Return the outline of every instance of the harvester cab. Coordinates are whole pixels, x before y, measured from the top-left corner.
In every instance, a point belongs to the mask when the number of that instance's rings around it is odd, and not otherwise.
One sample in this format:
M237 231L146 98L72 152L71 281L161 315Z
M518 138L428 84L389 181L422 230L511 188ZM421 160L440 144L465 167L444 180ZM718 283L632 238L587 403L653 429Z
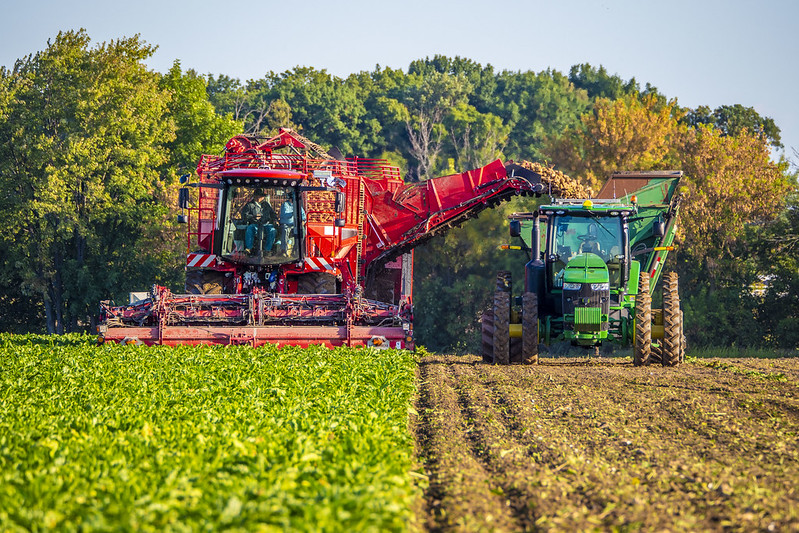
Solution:
M651 291L656 287L667 255L673 247L680 196L676 191L682 172L615 172L595 199L559 199L531 213L517 213L511 216L510 236L521 238L530 260L525 266L525 280L522 296L511 298L510 272L499 272L493 307L484 314L482 326L484 360L499 363L538 361L539 342L547 345L566 340L573 345L597 349L605 342L634 347L634 362L641 365L657 360L668 366L679 363L685 354L676 275L670 272L664 280L664 309L651 310Z

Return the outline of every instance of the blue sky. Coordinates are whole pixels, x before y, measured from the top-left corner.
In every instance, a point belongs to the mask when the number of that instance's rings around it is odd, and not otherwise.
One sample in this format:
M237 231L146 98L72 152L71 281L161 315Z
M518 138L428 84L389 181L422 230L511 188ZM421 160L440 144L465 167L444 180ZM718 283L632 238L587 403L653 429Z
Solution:
M799 0L670 0L657 3L649 0L474 1L407 0L391 2L369 1L280 1L230 2L199 0L143 0L127 3L93 0L41 0L31 4L3 0L0 40L0 65L12 66L16 59L40 50L61 30L84 28L95 43L136 34L159 49L149 63L156 71L166 71L175 60L202 73L224 74L244 80L300 66L311 66L339 76L374 68L376 64L405 70L412 60L440 54L465 57L500 70L539 71L552 68L566 73L571 65L587 62L627 79L634 77L643 85L648 82L683 106L738 104L754 107L761 115L772 117L781 129L786 155L798 162L791 149L799 150Z

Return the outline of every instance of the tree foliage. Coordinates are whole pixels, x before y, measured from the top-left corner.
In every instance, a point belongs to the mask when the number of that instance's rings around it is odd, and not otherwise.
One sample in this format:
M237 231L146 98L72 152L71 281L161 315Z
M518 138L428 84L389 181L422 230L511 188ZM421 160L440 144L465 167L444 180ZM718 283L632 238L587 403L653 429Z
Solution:
M682 119L685 123L693 127L697 127L701 125L712 125L724 135L737 136L745 130L749 132L765 136L773 147L782 148L780 132L772 118L762 117L752 108L736 104L734 105L722 105L711 112L709 106L700 106L693 110L689 110Z
M19 279L19 292L42 301L48 332L62 332L90 324L99 300L127 293L133 284L174 283L180 274L173 246L163 245L160 233L168 224L172 192L171 170L195 163L200 151L216 135L213 145L219 146L234 129L205 105L204 85L192 74L183 76L177 66L164 78L143 65L155 49L135 36L91 47L88 35L82 31L59 33L44 51L17 61L13 69L2 72L3 119L0 126L0 185L4 193L0 205L3 220L14 221L3 235L2 245L9 279Z
M613 171L630 169L647 170L673 168L677 165L684 129L678 122L680 112L674 100L664 104L654 95L639 96L633 92L615 100L600 98L595 101L593 111L582 116L580 125L569 129L549 143L549 155L568 173L579 176L590 186L596 190Z
M50 333L74 327L89 314L113 283L114 269L108 267L135 254L137 229L148 216L154 203L156 169L165 163L166 155L158 146L174 138L173 125L163 120L170 97L158 89L158 75L147 70L142 63L154 50L136 37L103 44L90 49L88 36L81 31L60 33L45 51L17 62L13 71L5 73L13 98L0 131L2 146L2 189L8 196L0 209L4 220L17 221L4 236L4 243L22 280L22 288L43 298Z
M690 131L681 156L683 169L687 176L688 195L682 210L681 232L695 269L703 273L712 284L720 277L735 272L742 251L738 248L748 226L763 225L775 219L784 207L785 197L791 187L785 175L785 165L771 161L768 147L764 137L743 130L738 136L725 135L718 129L704 125Z

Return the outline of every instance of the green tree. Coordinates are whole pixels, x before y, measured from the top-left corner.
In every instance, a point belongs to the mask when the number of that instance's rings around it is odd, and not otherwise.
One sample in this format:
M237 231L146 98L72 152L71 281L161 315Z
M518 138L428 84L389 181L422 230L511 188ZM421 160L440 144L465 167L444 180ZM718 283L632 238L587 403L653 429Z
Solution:
M402 101L407 110L405 127L410 147L410 156L416 161L415 178L421 180L431 178L438 162L438 158L446 137L445 117L451 108L466 101L469 86L464 77L434 72L428 75L409 75L409 82Z
M126 265L146 263L137 244L141 230L157 216L156 197L158 169L168 160L162 146L174 138L174 126L166 117L170 96L158 87L159 76L145 67L144 60L152 55L154 49L133 36L89 48L89 37L82 31L60 33L46 50L18 61L12 71L3 71L3 120L0 124L0 188L5 192L0 202L1 219L11 222L2 237L7 259L21 278L21 290L43 302L48 332L74 330L96 311L97 302L118 288Z
M173 140L168 141L165 146L168 158L167 167L164 174L168 176L193 170L203 153L221 153L228 138L242 132L243 125L241 120L234 119L230 112L218 113L209 99L207 88L208 81L193 70L182 72L179 60L175 62L172 67L159 81L159 87L170 96L167 113L175 127L176 134Z
M782 148L780 130L772 119L768 117L761 117L754 108L743 106L739 104L733 105L722 105L711 112L709 106L700 106L692 110L688 110L682 120L691 127L696 127L703 124L713 125L725 135L736 136L744 130L765 136L769 141L771 145L777 148Z
M741 249L747 227L763 225L775 219L784 208L786 195L791 186L787 173L787 164L772 162L766 137L743 130L737 136L730 136L711 126L701 125L689 132L681 157L681 167L686 175L687 198L682 208L680 236L690 257L688 264L694 271L696 277L704 278L712 290L718 284L744 278L742 270L749 262L740 260L751 253L751 249Z
M249 107L246 88L242 86L240 80L224 75L213 76L209 73L206 77L206 91L209 100L219 114L224 116L229 114L234 120L245 122Z
M456 168L467 170L480 167L502 156L502 151L507 141L510 130L508 126L504 125L499 117L490 113L480 113L474 106L464 103L459 103L446 115L445 124L451 145L455 153Z
M249 81L247 88L248 97L251 103L257 103L255 116L267 117L274 111L273 102L281 99L291 111L290 118L302 133L321 145L338 147L344 154L363 154L374 150L374 135L379 126L376 122L366 120L366 112L363 101L356 85L329 74L325 71L307 67L297 67L293 70L278 74L270 71L263 79Z
M435 73L463 78L469 86L468 103L476 108L481 113L493 112L497 103L497 77L491 64L484 66L470 59L457 56L453 58L441 55L435 55L432 59L428 58L411 62L408 69L408 76L427 76Z
M346 82L357 87L357 95L364 103L365 111L364 122L370 125L372 151L360 155L379 157L386 155L396 164L407 171L410 157L408 140L405 125L410 116L409 111L402 102L409 78L399 69L382 68L378 65L373 72L363 72L350 76Z
M616 74L610 75L602 64L597 68L587 63L575 65L570 68L568 79L576 88L585 90L591 99L604 98L612 100L616 100L626 95L640 93L640 84L633 78L627 81L625 81Z
M496 107L490 111L500 117L503 123L511 128L505 152L507 157L514 159L540 160L546 158L545 145L546 139L561 134L564 130L580 125L580 117L590 109L590 101L584 90L575 88L560 72L547 70L538 74L531 72L501 72L497 78L497 92Z
M766 342L778 348L799 350L799 189L794 186L793 194L789 196L786 208L776 220L763 232L757 235L756 245L758 253L761 278L767 283L757 317Z

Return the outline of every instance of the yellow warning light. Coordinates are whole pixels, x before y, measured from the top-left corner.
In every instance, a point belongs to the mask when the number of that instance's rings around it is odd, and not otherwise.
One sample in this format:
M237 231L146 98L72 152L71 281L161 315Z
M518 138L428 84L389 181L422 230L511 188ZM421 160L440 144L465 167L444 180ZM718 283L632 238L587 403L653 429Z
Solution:
M587 209L591 209L593 206L593 202L589 199L590 200L585 200L584 204L583 202L583 207Z
M634 204L637 204L637 196L635 195L634 194L631 198L631 202Z
M375 346L381 346L383 343L383 339L378 337L373 337L372 340L372 345Z

